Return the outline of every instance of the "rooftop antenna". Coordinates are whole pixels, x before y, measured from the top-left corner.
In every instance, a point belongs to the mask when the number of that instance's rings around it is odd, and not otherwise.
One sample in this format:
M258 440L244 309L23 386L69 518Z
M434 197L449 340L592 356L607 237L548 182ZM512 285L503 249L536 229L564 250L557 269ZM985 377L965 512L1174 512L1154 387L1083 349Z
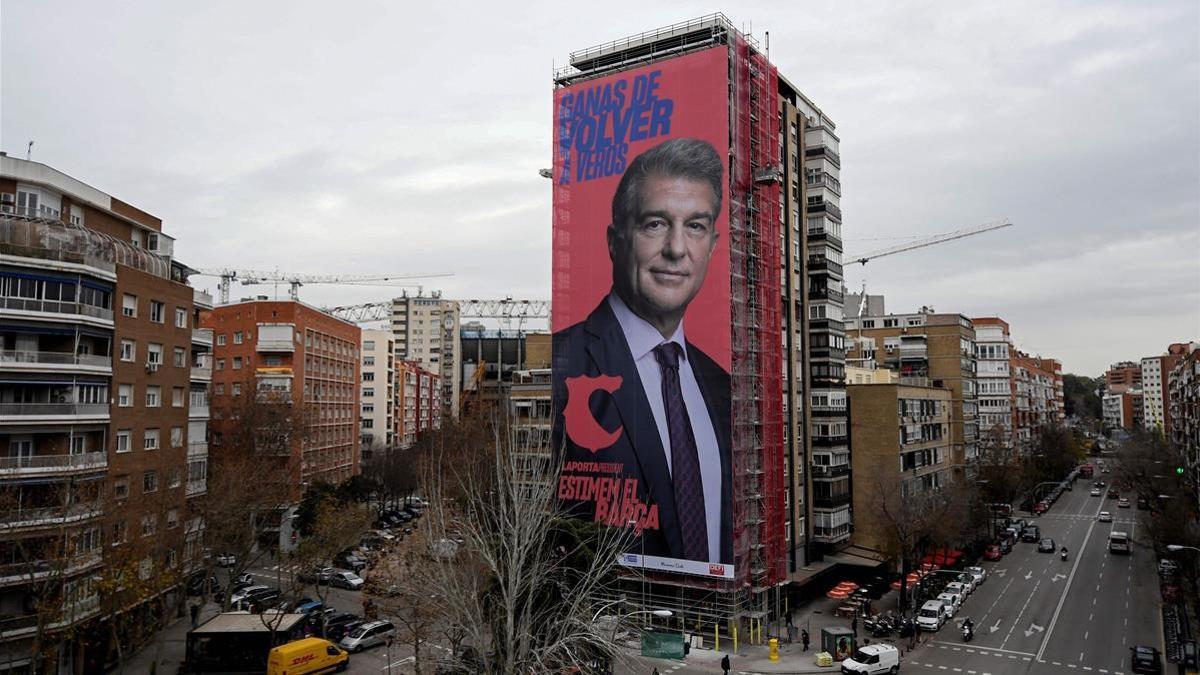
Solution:
M27 147L27 161L30 161L31 159L32 148L34 144L34 140L29 140Z

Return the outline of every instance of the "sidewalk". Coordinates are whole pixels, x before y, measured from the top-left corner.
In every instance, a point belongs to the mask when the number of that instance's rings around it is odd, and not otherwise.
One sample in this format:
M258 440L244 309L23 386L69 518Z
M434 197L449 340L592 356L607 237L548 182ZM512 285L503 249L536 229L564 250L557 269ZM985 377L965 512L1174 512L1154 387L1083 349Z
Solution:
M187 607L182 618L176 619L147 646L129 657L125 662L124 669L125 673L155 673L155 675L176 675L186 653L186 635L191 626ZM198 618L198 623L203 623L219 613L220 606L214 603L208 603L202 608Z
M840 673L840 662L835 661L833 666L823 667L816 665L816 654L820 652L821 629L833 627L850 628L850 619L834 616L833 611L843 601L826 598L822 596L792 611L793 624L796 628L797 641L789 644L784 638L779 639L779 661L770 661L768 644L749 644L740 640L735 654L731 640L721 639L720 650L711 650L711 636L705 636L705 649L693 648L683 662L690 666L712 667L715 672L720 672L720 661L727 653L730 657L732 672L749 672L775 675L825 673ZM873 638L860 624L858 635L859 645L866 639L873 643L892 644L900 649L902 662L908 655L909 639L892 636L885 638ZM884 613L897 607L898 591L892 590L873 603L875 612ZM809 651L804 652L798 636L801 629L807 629L810 635ZM672 660L661 660L667 667L659 666L660 672L666 672L669 666L679 662ZM764 629L763 640L767 641L769 637Z

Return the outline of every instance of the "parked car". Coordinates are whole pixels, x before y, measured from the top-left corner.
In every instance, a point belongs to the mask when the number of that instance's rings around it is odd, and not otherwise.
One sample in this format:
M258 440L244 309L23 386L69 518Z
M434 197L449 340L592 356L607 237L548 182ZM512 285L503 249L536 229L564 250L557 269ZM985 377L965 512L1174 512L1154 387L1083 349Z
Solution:
M236 605L243 601L248 595L271 588L265 585L250 585L235 590L231 590L231 594L230 601L232 605Z
M215 575L206 575L202 572L197 572L188 578L186 589L188 594L194 596L214 594L219 594L224 589Z
M219 566L226 567L234 567L236 564L236 557L231 554L227 554L223 553L218 555L216 559Z
M1143 645L1139 645L1130 648L1131 656L1131 670L1136 673L1144 673L1148 675L1157 675L1162 672L1162 664L1158 648Z
M1041 515L1045 513L1049 510L1049 506L1046 501L1041 501L1034 505L1033 510L1034 514Z
M1113 522L1113 518L1110 512L1106 511L1100 511L1098 515L1098 522Z
M992 561L997 561L1001 559L1002 555L1000 547L998 544L990 544L985 549L983 556L985 560Z
M986 581L987 575L986 571L981 566L972 566L965 568L965 572L971 574L975 579L977 587Z
M322 585L328 584L331 577L336 570L331 567L316 567L298 574L298 580L303 583L310 583Z
M342 612L338 613L329 614L324 617L324 629L326 638L336 642L342 638L349 629L349 627L359 625L363 622L361 618L351 613Z
M965 598L969 593L966 586L962 583L958 582L952 582L947 584L941 591L945 592L957 594Z
M389 621L374 621L363 624L343 637L340 641L340 646L350 652L358 652L370 647L381 645L395 637L395 626Z
M1019 537L1020 534L1029 523L1025 519L1017 518L1010 523L1009 527L1015 530Z
M342 570L337 570L331 576L328 583L333 586L349 590L361 590L364 584L364 580L353 572Z
M899 668L899 650L896 646L880 643L876 643L862 646L849 657L842 662L841 672L850 675L878 675L882 673L896 673Z
M1057 546L1052 538L1043 538L1038 544L1037 551L1041 553L1055 553Z
M938 600L929 600L923 604L917 614L917 622L921 629L927 631L938 631L946 619L946 611L944 603Z
M963 600L961 595L954 593L948 593L944 592L937 595L936 599L941 601L949 607L948 617L953 617L957 610L961 605Z
M955 577L955 580L965 588L965 595L969 595L974 592L976 585L976 581L974 575L964 572Z
M1031 525L1026 528L1022 535L1022 541L1030 543L1034 543L1038 541L1040 537L1040 528L1035 525Z
M997 543L1003 556L1011 552L1012 548L1011 542L1006 538L1001 538Z
M326 609L325 605L321 601L308 598L303 598L297 602L294 608L295 613L299 613L304 614L312 618L318 617Z
M334 558L333 562L335 566L349 570L357 573L366 567L366 561L351 553L343 552Z

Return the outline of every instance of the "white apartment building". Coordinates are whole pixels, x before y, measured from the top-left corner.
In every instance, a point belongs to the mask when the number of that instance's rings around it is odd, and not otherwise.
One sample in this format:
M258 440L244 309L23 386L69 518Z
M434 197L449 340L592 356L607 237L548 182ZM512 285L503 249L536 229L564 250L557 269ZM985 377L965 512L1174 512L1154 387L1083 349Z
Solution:
M361 388L373 390L370 398L364 394L361 398L360 419L360 438L364 457L373 450L391 447L395 442L397 387L394 348L394 336L390 330L373 329L362 331L361 346Z
M391 323L394 340L394 356L398 359L414 361L423 368L440 375L441 389L441 406L456 417L458 413L461 384L461 344L459 339L460 313L457 301L442 299L439 292L430 296L403 296L393 299Z
M1141 358L1142 387L1143 393L1143 426L1148 430L1164 430L1166 400L1164 396L1165 388L1163 384L1163 356Z
M972 318L976 333L975 347L977 368L978 428L981 435L986 437L995 429L1011 448L1014 442L1013 413L1013 375L1011 368L1012 343L1008 324L1000 318Z

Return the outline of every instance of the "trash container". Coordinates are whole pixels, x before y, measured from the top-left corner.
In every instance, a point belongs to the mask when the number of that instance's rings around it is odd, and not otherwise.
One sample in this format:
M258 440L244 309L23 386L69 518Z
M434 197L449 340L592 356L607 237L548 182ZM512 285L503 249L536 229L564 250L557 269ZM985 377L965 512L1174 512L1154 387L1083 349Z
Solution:
M821 649L832 654L835 661L841 661L849 657L857 647L854 633L849 628L835 627L821 628Z

